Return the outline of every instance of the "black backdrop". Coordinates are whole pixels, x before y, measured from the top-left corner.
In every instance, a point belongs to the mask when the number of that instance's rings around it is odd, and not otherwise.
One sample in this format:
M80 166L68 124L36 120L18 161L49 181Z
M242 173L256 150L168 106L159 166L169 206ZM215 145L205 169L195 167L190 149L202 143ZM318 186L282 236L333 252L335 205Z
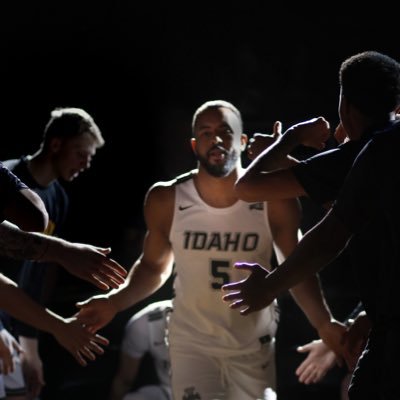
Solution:
M189 146L191 116L195 108L207 100L221 98L231 101L242 111L246 133L269 132L275 120L280 119L284 126L319 115L325 116L333 126L337 123L338 71L341 62L349 56L363 50L378 50L400 60L397 29L398 21L394 12L376 6L356 11L336 8L295 9L288 3L273 6L264 1L165 2L105 1L62 1L48 2L14 1L0 7L0 97L3 106L0 111L2 140L0 148L0 160L34 152L37 148L50 110L57 106L75 106L84 108L93 115L104 135L106 144L93 161L92 168L66 187L71 197L71 216L67 225L67 238L113 247L113 256L128 268L140 250L139 233L143 227L142 206L146 190L156 180L166 180L195 166ZM158 297L169 296L164 290ZM129 312L119 322L121 327Z
M0 160L35 151L40 141L42 130L53 107L63 105L83 107L93 115L104 134L106 145L95 158L93 167L68 187L72 197L72 209L79 239L119 245L123 229L140 223L144 193L155 180L168 179L194 166L189 144L191 115L196 107L208 99L223 98L234 102L243 112L246 133L271 130L273 120L280 119L285 125L323 114L333 125L337 123L338 69L343 59L362 50L375 49L400 59L396 33L396 16L389 9L365 8L360 12L336 9L295 9L287 3L272 6L263 1L168 2L86 1L65 1L43 2L19 1L3 6L0 15L0 83L2 144L0 148Z

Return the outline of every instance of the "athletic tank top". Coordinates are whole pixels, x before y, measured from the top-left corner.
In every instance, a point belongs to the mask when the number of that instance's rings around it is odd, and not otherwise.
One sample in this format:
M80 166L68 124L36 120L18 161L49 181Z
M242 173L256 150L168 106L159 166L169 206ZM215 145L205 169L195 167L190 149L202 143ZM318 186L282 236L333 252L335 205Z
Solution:
M166 341L167 320L173 303L169 300L164 300L149 304L143 309L132 316L125 327L124 337L122 343L122 351L134 358L141 358L148 352L151 354L160 384L170 387L170 367L169 356Z
M187 174L177 179L175 186L175 205L170 237L175 257L175 270L173 312L170 317L169 342L171 346L178 346L183 343L199 346L212 354L233 355L243 354L258 350L262 344L272 339L275 333L277 320L276 303L260 311L244 316L236 310L232 310L222 299L221 286L229 282L241 280L247 276L248 272L235 269L232 264L239 261L254 262L269 268L273 249L271 233L267 217L266 203L248 203L240 200L230 207L224 208L213 208L206 204L197 193L192 176Z

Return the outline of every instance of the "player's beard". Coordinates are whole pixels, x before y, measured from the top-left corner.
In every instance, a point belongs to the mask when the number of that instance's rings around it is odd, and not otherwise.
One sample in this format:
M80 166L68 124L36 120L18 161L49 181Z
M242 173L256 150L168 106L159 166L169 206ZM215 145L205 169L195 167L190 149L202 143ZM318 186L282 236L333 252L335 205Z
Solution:
M239 154L235 149L230 152L226 152L224 163L215 164L211 164L208 160L209 159L198 154L198 160L200 164L210 175L218 178L221 177L225 177L229 175L233 171L236 166L238 158L239 158Z

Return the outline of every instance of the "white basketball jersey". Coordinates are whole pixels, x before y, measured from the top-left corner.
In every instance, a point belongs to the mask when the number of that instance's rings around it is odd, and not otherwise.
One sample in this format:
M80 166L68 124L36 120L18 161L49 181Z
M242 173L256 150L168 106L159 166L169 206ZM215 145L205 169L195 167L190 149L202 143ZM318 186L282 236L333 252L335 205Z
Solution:
M261 311L242 316L237 310L232 310L222 299L221 285L248 277L248 272L235 269L232 264L239 261L259 263L265 267L269 267L273 249L271 234L266 211L267 203L248 203L240 200L228 208L214 208L204 203L198 194L190 173L178 178L175 187L175 207L170 236L175 258L175 269L176 275L174 283L175 295L169 327L169 341L171 346L177 346L181 343L189 343L194 346L199 346L208 352L218 355L236 355L258 350L262 344L271 340L275 335L277 319L276 303Z
M126 326L122 346L122 351L133 358L141 358L146 352L150 353L154 361L154 365L161 384L170 386L170 366L169 355L166 342L167 319L171 310L172 304L171 300L165 300L156 302L150 304L131 317Z

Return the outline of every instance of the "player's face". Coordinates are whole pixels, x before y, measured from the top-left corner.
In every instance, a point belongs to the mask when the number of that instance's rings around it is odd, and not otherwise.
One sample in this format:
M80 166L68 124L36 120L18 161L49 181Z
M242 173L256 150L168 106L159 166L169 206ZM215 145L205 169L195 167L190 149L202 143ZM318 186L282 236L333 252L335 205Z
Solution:
M235 168L240 160L240 155L245 146L246 140L246 136L241 133L241 124L237 116L229 109L221 107L222 108L211 108L206 110L198 116L194 129L194 137L192 140L192 147L199 161L200 165L211 175L217 177L223 177L229 175Z
M92 136L88 133L85 133L75 138L60 140L62 139L54 139L59 141L58 145L56 145L52 155L52 161L56 176L66 181L71 181L77 177L82 172L90 167L92 159L96 152L97 146Z

